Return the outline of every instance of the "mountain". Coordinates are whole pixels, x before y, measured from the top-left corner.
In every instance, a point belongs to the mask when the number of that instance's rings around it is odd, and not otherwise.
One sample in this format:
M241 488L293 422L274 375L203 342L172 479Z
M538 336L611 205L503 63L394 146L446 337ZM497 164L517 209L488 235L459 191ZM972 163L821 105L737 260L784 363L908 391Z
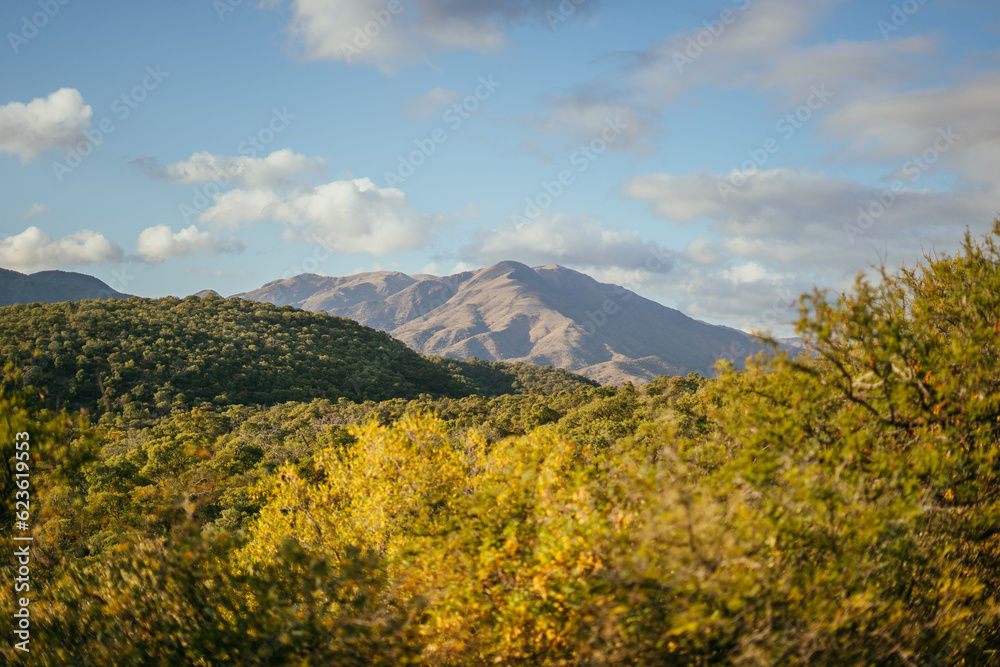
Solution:
M57 271L45 271L27 275L14 271L0 268L0 307L20 303L24 304L40 302L47 303L93 299L127 299L129 295L117 292L98 279L88 275L73 272Z
M707 376L719 357L742 359L755 347L750 337L743 332L698 321L619 286L599 282L582 273L555 265L532 268L518 262L506 261L490 267L443 277L385 272L364 273L345 277L329 277L307 274L272 282L236 297L346 317L388 333L420 353L462 359L473 357L486 360L550 365L572 371L602 383L645 382L659 375L684 375L693 371Z

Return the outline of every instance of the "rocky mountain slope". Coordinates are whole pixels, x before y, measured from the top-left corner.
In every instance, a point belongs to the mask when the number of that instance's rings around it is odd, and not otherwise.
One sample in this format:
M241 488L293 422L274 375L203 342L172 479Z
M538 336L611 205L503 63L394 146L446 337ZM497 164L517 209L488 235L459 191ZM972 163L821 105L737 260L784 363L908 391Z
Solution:
M606 384L647 381L659 375L683 375L693 371L707 375L718 357L742 359L754 347L747 333L702 322L615 285L601 283L584 274L556 265L533 268L508 260L491 267L444 277L386 272L363 273L345 277L326 277L309 274L272 282L256 290L235 295L245 299L295 307L345 317L389 333L420 353L463 359L471 357L494 361L515 361L563 368Z

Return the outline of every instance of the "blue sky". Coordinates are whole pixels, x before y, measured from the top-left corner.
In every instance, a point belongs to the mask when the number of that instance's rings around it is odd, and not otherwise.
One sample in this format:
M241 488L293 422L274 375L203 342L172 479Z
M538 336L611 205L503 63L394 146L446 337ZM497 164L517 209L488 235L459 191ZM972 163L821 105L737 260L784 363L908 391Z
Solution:
M794 296L815 286L840 290L873 264L912 264L928 249L954 253L966 229L983 234L1000 208L1000 5L993 0L859 1L728 0L701 3L577 0L325 0L140 3L16 0L0 6L0 266L29 273L53 268L87 272L126 292L148 297L186 295L207 287L228 295L304 271L336 276L377 269L442 275L511 258L533 265L560 264L627 287L708 322L786 332Z

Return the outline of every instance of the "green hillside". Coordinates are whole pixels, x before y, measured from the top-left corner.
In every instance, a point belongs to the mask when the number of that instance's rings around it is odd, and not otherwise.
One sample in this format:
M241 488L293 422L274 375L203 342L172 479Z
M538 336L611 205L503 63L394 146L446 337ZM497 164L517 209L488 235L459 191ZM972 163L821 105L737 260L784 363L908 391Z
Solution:
M189 298L139 299L16 305L0 309L0 362L15 362L25 369L25 381L49 391L57 404L99 412L122 411L128 417L138 417L146 410L169 412L172 406L192 406L206 401L218 404L269 404L323 397L356 400L414 397L423 392L443 394L461 393L461 387L445 373L389 337L345 319L239 300Z
M356 401L415 398L421 394L456 397L477 393L509 393L547 386L573 387L593 385L590 381L561 371L497 364L478 366L445 360L429 361L388 336L347 319L237 299L187 297L182 300L176 298L70 302L0 307L0 366L12 362L24 370L24 381L46 391L56 406L123 415L126 420L146 419L207 402L215 405L248 404L269 405L320 398ZM466 367L477 371L464 376Z

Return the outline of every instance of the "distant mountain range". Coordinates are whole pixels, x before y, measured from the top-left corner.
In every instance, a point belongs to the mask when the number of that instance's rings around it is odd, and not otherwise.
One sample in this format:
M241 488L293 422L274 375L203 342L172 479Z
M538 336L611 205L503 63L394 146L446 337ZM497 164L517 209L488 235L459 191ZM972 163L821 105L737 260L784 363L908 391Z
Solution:
M91 299L128 298L129 295L115 291L99 279L80 273L60 271L45 271L27 275L14 271L0 268L0 306L40 302L51 303Z
M258 289L235 295L244 299L294 307L353 319L364 325L387 332L420 353L463 359L474 357L491 361L515 361L563 368L605 384L645 382L659 375L684 375L693 371L708 375L718 357L744 359L755 346L750 336L740 331L699 321L618 286L599 282L582 273L555 265L534 268L507 260L490 267L443 277L386 272L363 273L345 277L326 277L308 274L271 282Z
M532 268L510 260L487 268L441 277L424 274L408 275L397 272L372 272L332 278L309 273L273 282L235 297L349 318L371 328L386 332L419 353L465 360L473 356L486 361L522 362L565 369L605 384L642 383L661 375L710 374L717 358L741 360L757 348L750 336L742 331L698 321L619 286L599 282L582 273L556 265ZM18 303L75 301L86 299L129 298L94 277L74 272L48 271L27 275L0 268L0 306ZM783 341L793 352L800 340ZM202 290L196 296L218 295L214 290Z

